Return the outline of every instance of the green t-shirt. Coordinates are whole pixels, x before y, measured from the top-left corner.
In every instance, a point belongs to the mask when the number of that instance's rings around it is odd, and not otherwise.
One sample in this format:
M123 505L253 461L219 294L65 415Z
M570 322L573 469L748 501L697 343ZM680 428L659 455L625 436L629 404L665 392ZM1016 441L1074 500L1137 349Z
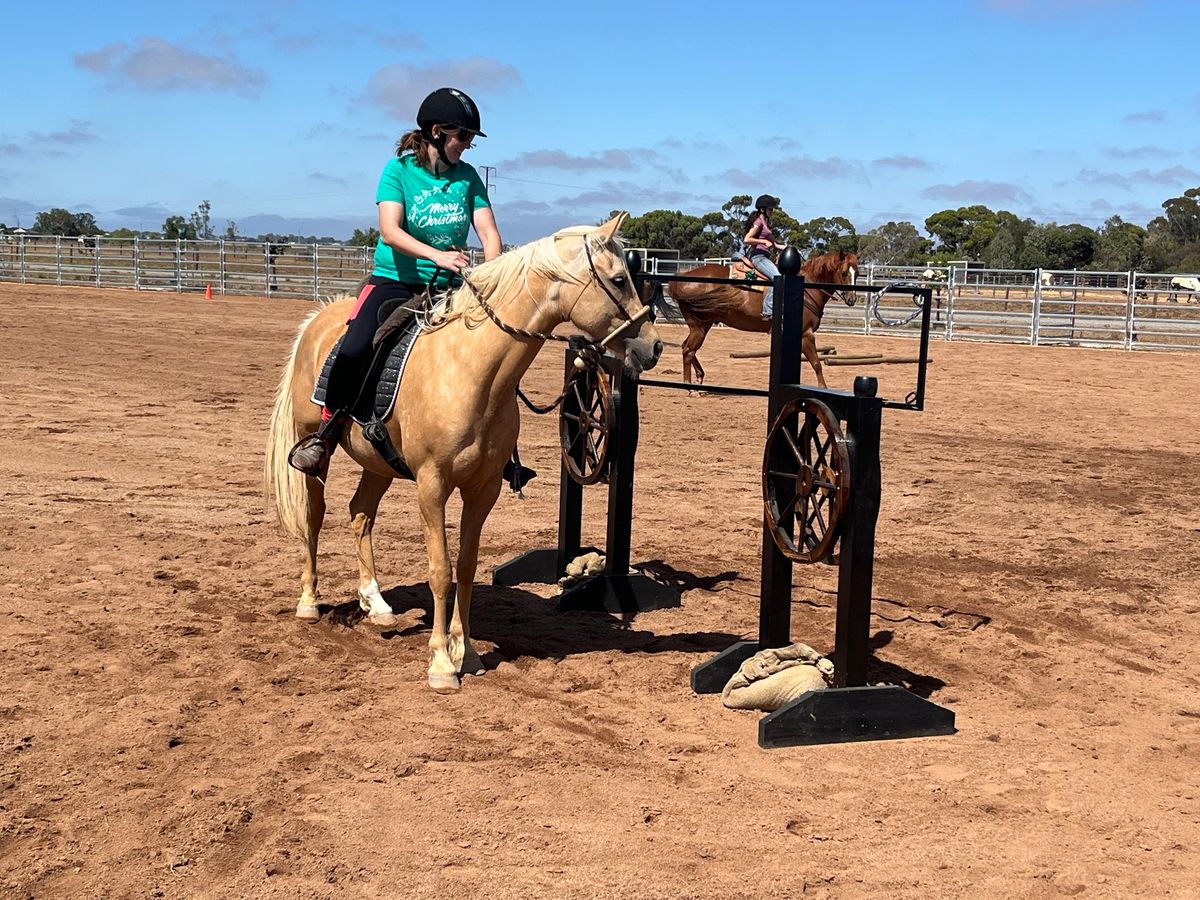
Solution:
M466 248L474 209L490 206L484 185L477 172L471 165L461 161L440 175L435 175L417 164L412 154L392 159L385 165L378 187L376 202L391 201L404 204L403 226L410 235L437 249ZM375 251L373 274L407 283L428 284L434 279L436 268L432 261L407 256L394 250L380 238ZM450 281L450 275L445 270L436 272L438 279L435 287L445 287Z

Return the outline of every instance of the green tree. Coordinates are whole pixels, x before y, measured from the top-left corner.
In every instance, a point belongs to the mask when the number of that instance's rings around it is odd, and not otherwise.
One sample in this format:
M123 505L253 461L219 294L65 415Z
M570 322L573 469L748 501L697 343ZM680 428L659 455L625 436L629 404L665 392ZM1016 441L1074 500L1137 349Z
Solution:
M380 237L380 233L376 227L369 227L365 230L356 228L353 233L349 241L349 245L356 246L372 247L376 246Z
M806 258L833 251L857 252L859 248L859 238L852 223L845 217L819 217L802 224L797 223L794 229L788 229L786 242L797 248Z
M750 195L735 195L722 206L720 211L711 213L705 217L720 246L719 256L731 256L741 252L743 238L747 230L749 216L752 209L753 199Z
M224 239L232 241L237 240L238 236L237 229L237 223L233 220L227 220L226 229L224 233Z
M1105 271L1128 271L1136 269L1143 265L1143 251L1146 240L1146 229L1123 221L1120 216L1115 215L1107 219L1099 231L1093 263L1094 268Z
M190 224L196 238L206 240L212 239L214 235L212 230L210 217L211 205L210 201L204 200L199 205L196 211L190 215Z
M1045 268L1058 270L1085 268L1092 262L1098 240L1096 232L1092 229L1079 224L1060 226L1053 222L1036 224L1028 233L1020 257L1020 265L1024 268Z
M164 220L162 231L163 237L168 240L181 239L196 239L197 235L194 224L179 215L174 215Z
M1144 266L1153 271L1192 271L1198 268L1197 260L1200 256L1200 188L1190 188L1180 197L1170 198L1162 203L1164 214L1153 219L1148 223L1143 251L1145 258Z
M74 213L62 208L54 208L45 212L39 212L31 229L32 232L40 234L70 236L93 236L101 233L97 225L93 213Z
M719 255L721 250L720 242L707 230L705 222L702 218L670 210L652 210L641 216L628 218L622 230L624 238L630 245L651 248L669 249L678 251L681 257L695 259Z
M1183 196L1169 199L1163 202L1162 206L1165 212L1162 218L1168 233L1182 245L1200 243L1200 188L1192 188L1185 191Z
M980 259L985 249L995 236L1000 224L999 215L983 205L975 205L954 210L941 210L925 220L925 229L939 241L937 249L950 255L974 259Z
M916 227L911 222L897 222L891 221L860 236L859 243L859 252L864 261L887 265L922 265L926 260L932 245L929 240L921 236Z

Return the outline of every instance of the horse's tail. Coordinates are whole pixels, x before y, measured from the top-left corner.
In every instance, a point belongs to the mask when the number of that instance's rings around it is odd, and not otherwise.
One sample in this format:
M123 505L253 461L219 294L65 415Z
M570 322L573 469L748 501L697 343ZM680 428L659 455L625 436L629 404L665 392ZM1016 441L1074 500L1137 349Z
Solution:
M288 455L291 448L301 436L296 422L293 398L293 386L297 368L297 355L306 328L319 311L319 306L300 326L278 386L270 420L264 468L264 491L267 505L274 508L279 523L291 535L308 540L310 502L304 475L289 465Z

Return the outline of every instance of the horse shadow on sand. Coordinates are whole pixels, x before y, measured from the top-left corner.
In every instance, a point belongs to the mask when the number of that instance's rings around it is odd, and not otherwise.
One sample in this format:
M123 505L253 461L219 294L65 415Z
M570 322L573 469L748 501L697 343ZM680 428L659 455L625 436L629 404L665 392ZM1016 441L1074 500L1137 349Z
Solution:
M472 598L471 631L473 640L494 644L494 649L480 654L487 670L523 658L556 660L591 652L652 653L675 652L714 655L747 636L724 631L699 631L659 634L652 630L656 612L611 614L600 612L559 610L557 596L546 597L519 587L503 587L477 582ZM382 596L406 625L379 632L388 641L426 634L432 629L433 601L427 582L392 586ZM869 682L896 684L926 699L948 685L941 678L916 672L879 657L878 652L892 643L896 633L887 629L874 632L870 639ZM675 568L660 559L641 564L638 568L681 593L692 590L713 591L741 576L736 570L703 576ZM335 605L321 605L322 617L331 624L354 629L366 618L355 599ZM828 652L832 652L832 637L830 633Z
M655 617L669 611L612 614L587 611L562 611L557 596L545 597L521 587L501 587L477 581L472 595L470 631L474 641L495 644L494 650L480 653L486 668L493 669L502 662L523 658L556 659L593 652L651 653L674 652L716 654L744 636L726 631L699 631L659 634L652 630ZM427 582L391 586L381 593L402 622L400 627L379 632L386 641L428 633L432 629L433 601ZM679 570L659 560L639 565L639 569L682 594L693 589L712 591L740 576L734 570L706 577ZM323 619L330 624L350 628L358 627L366 617L355 599L334 605L324 604L319 608Z

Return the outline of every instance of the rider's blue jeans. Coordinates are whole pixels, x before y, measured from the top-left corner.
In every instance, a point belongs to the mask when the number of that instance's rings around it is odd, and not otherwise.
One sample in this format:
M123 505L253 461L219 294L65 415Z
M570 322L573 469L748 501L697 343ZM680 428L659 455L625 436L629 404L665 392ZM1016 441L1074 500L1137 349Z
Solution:
M772 279L782 274L767 254L756 254L747 258L749 262L762 274ZM764 291L762 318L767 319L772 318L773 289L767 286Z

